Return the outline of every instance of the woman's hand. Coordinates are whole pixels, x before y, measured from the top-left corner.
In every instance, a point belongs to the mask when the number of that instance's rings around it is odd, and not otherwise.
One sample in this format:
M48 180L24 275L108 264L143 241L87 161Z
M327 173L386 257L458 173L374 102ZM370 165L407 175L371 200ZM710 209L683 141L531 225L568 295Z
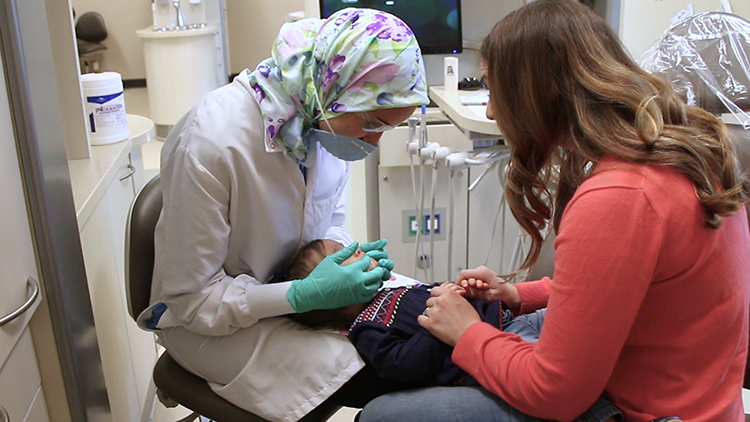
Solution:
M427 301L425 311L418 318L419 324L440 340L451 346L455 346L466 330L472 325L482 320L474 308L462 295L464 289L452 283L444 283L440 286L432 289L431 296Z
M511 308L518 308L522 302L517 288L495 274L492 270L485 266L481 266L474 269L461 270L456 279L456 284L464 288L465 292L464 296L471 298L481 299L489 301L500 300Z

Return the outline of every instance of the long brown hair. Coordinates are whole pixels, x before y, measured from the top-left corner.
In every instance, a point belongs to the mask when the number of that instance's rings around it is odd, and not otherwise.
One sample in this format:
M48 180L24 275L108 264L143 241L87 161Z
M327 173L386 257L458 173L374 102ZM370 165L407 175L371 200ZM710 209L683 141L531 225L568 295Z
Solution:
M687 176L693 183L706 215L706 226L718 229L724 217L735 213L750 197L750 181L739 172L725 126L717 117L697 107L687 105L676 95L668 81L644 71L633 61L607 23L586 6L574 0L539 0L514 11L497 23L484 41L481 50L483 63L487 66L487 82L491 93L490 104L498 126L512 149L505 193L510 208L520 225L532 237L532 245L528 256L517 273L532 266L538 257L543 239L541 233L550 219L557 231L564 209L587 175L587 169L606 154L631 162L672 166ZM559 178L556 194L552 196L547 187L553 164L559 163Z

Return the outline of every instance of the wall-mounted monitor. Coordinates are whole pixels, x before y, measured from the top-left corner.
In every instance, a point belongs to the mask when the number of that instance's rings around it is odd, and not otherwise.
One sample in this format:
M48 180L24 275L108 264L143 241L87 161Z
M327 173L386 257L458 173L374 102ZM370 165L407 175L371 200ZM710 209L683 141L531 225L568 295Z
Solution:
M338 10L351 7L376 9L386 11L402 19L414 32L420 45L423 54L451 54L460 53L462 49L461 9L460 0L319 0L320 4L321 16L326 18Z

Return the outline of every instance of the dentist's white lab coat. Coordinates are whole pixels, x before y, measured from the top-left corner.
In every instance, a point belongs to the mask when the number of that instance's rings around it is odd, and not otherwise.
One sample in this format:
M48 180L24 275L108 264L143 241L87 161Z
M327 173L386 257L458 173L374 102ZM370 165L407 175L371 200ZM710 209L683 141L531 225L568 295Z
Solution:
M307 184L296 162L266 137L261 112L244 71L232 83L209 94L174 127L163 147L161 168L164 208L156 229L156 258L151 303L164 302L168 307L158 322L159 334L171 355L184 367L209 381L215 392L237 405L270 420L296 421L325 400L365 365L345 336L304 329L280 315L294 312L285 295L291 283L265 284L270 277L287 266L302 246L317 238L330 238L346 245L352 241L343 227L345 212L345 190L350 166L318 147L315 163L307 172ZM152 315L153 305L138 318L142 328Z

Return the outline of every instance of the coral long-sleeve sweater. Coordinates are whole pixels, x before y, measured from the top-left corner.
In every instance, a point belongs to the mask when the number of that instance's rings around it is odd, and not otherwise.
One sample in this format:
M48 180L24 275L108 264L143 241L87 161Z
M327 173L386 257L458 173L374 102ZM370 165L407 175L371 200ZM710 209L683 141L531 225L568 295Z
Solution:
M597 165L595 174L577 190L564 213L556 244L554 280L544 280L523 295L539 302L539 295L529 295L529 291L543 292L546 282L549 286L548 307L540 339L536 346L481 322L473 325L463 334L452 355L453 361L513 407L534 416L562 421L572 420L588 408L603 391L624 412L627 421L649 421L657 417L676 415L690 422L744 421L741 393L748 343L748 315L750 307L750 234L744 209L725 219L717 231L704 226L706 216L688 179L670 167L637 165L606 157Z

